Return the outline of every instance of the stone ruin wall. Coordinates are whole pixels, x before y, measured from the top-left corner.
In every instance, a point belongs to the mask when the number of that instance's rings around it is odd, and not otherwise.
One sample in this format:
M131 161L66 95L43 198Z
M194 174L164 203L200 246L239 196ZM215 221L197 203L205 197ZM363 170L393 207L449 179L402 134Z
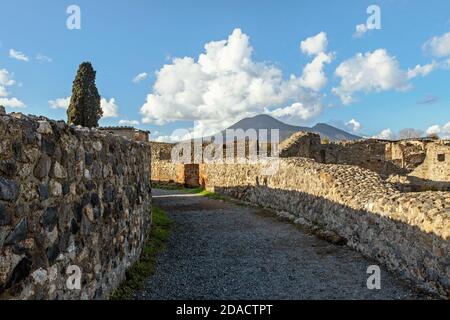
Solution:
M226 195L277 211L299 223L317 228L339 236L351 247L376 260L429 292L437 293L443 297L450 298L450 193L443 192L402 193L383 181L377 173L355 166L330 165L318 163L309 159L279 159L280 169L273 175L263 175L262 164L204 164L200 165L200 178L208 190Z
M432 161L428 170L435 171L434 154L441 154L445 148L445 161L449 160L447 144L440 146L440 142L394 142L371 140L330 144L320 144L320 137L310 133L298 133L280 145L280 170L271 176L263 175L261 164L199 164L199 182L204 188L275 210L295 221L343 239L349 246L378 261L399 274L415 283L426 291L436 293L446 298L450 298L450 192L402 192L384 178L389 175L422 170L427 167L427 161ZM446 161L442 166L439 177L448 173ZM421 175L429 177L429 172ZM167 176L171 175L170 171L166 171ZM429 152L427 158L423 152Z
M0 115L0 299L84 299L107 298L124 278L126 269L139 258L151 224L150 153L148 144L135 142L102 131L78 128L43 118L16 114ZM68 266L77 266L81 272L81 290L67 288Z
M450 141L437 141L439 142L431 143L426 145L426 157L423 162L410 173L410 176L419 178L426 179L437 182L446 182L450 182Z
M346 141L322 144L318 134L298 132L280 144L280 156L284 158L291 157L301 157L314 159L317 163L331 164L354 165L371 170L379 174L382 178L390 181L399 189L403 191L426 191L430 190L441 191L450 191L450 141L427 139L389 141L370 139L355 141Z

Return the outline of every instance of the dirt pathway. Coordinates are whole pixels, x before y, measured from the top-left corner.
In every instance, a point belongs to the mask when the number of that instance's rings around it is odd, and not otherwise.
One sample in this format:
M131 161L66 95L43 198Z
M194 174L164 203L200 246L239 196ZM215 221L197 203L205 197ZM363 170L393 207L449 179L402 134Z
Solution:
M165 210L175 222L167 247L158 259L155 274L146 281L144 290L136 294L135 299L414 299L422 297L392 274L381 268L381 290L368 290L366 284L368 266L376 264L347 247L334 245L302 231L294 225L266 215L262 215L259 209L211 199L178 191L153 190L153 199L155 204Z

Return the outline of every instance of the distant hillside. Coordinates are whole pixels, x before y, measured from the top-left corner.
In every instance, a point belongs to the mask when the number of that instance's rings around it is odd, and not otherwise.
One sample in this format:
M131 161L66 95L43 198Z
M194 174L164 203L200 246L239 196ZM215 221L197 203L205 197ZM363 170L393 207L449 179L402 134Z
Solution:
M326 124L320 123L311 128L309 127L295 126L284 123L268 115L263 114L250 118L244 118L227 129L242 129L244 130L253 129L257 130L262 129L279 129L280 133L280 139L281 141L286 139L296 132L301 131L319 133L322 139L327 139L330 141L355 140L362 139L360 137ZM225 130L221 133L224 134Z

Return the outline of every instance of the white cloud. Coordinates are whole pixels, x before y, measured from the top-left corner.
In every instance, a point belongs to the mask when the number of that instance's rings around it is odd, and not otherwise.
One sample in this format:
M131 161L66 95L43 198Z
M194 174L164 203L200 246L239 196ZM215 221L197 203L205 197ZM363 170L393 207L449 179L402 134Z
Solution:
M450 139L450 122L448 122L448 123L444 125L441 129L441 138L444 139Z
M427 41L423 46L423 50L437 57L445 57L450 56L450 32L449 32L439 36L435 36Z
M108 102L108 100L104 98L101 98L101 107L103 111L103 118L114 117L118 117L118 106L116 105L115 98L111 98Z
M50 108L55 109L67 109L70 103L71 96L64 98L59 98L54 100L50 100L48 101Z
M301 42L300 47L301 51L306 54L309 55L317 55L322 52L326 52L328 43L326 32L320 32L320 33Z
M132 126L136 126L140 124L140 122L136 120L120 120L119 123L121 125Z
M111 98L109 101L105 98L101 98L101 106L103 113L103 118L114 117L118 117L118 107L116 103L115 98ZM69 106L71 97L70 96L65 98L60 98L53 100L49 100L49 106L53 109L67 109Z
M307 120L317 116L321 113L322 109L322 105L320 103L316 104L313 102L305 104L298 102L294 103L290 106L285 107L276 109L268 113L274 117L281 118L287 120Z
M8 96L8 93L5 87L0 85L0 97L4 97Z
M327 79L325 73L323 69L325 64L330 64L333 58L333 54L327 54L320 52L313 60L313 61L305 66L300 82L303 87L318 91L324 87L327 83Z
M401 70L398 62L396 58L389 55L385 49L379 49L364 54L359 53L355 56L341 63L336 70L335 73L341 80L339 87L333 88L333 92L340 97L344 104L351 104L354 100L354 94L361 91L366 93L390 90L396 90L400 91L407 90L410 86L408 82L408 75L406 71Z
M356 132L360 131L361 127L362 127L360 121L359 123L356 119L352 119L346 123L345 124L346 128L351 131Z
M169 135L162 135L158 133L160 132L154 132L154 136L153 140L157 141L158 142L166 142L173 143L193 139L191 138L202 137L202 135L195 135L193 129L176 129Z
M437 63L433 61L432 63L421 66L422 65L416 65L413 69L409 69L407 73L408 78L411 79L416 77L420 75L421 76L423 77L427 75L433 71L438 67L438 64Z
M372 137L372 138L386 140L391 140L395 139L395 136L391 129L388 128L383 130L378 134Z
M49 57L43 54L39 53L38 55L37 53L36 60L37 60L42 63L45 62L51 63L53 61L52 58Z
M26 106L22 101L14 97L9 97L9 92L7 91L7 87L12 86L16 84L15 80L12 79L13 75L8 71L5 69L0 69L0 105L7 107L14 108L25 108Z
M197 61L190 57L174 58L171 63L163 66L156 74L156 80L152 92L147 96L146 103L141 107L142 123L155 123L160 125L181 120L197 120L196 129L203 131L207 134L212 134L243 118L266 112L298 103L295 107L284 111L283 114L297 115L299 120L307 120L312 115L317 115L322 110L321 95L310 88L319 88L325 81L320 76L316 78L312 77L313 70L320 70L326 59L316 61L307 71L303 79L294 75L285 81L282 71L276 67L265 63L252 61L252 48L249 43L249 37L239 29L235 29L227 40L209 42L205 46L205 53L200 54ZM327 46L321 45L319 49L324 50ZM279 109L277 113L282 113Z
M439 125L434 125L430 127L426 130L426 134L428 135L439 134L441 131L441 129Z
M15 82L12 78L13 75L10 73L5 69L0 69L0 85L5 86L11 86L15 84Z
M3 107L18 108L25 108L26 106L22 101L16 98L12 97L13 98L0 98L0 105L5 106Z
M426 130L426 134L428 135L432 135L434 134L438 135L441 139L450 139L450 122L449 122L442 126L438 125L434 125L430 127Z
M16 60L28 62L29 60L29 58L23 53L19 51L13 50L15 49L11 49L10 48L9 53L10 58L16 59Z
M148 74L145 72L139 74L135 77L134 77L132 81L135 83L138 83L146 79L147 77L148 79Z
M355 33L353 35L354 37L359 38L363 37L366 32L369 31L369 30L366 25L367 24L360 24L355 27Z

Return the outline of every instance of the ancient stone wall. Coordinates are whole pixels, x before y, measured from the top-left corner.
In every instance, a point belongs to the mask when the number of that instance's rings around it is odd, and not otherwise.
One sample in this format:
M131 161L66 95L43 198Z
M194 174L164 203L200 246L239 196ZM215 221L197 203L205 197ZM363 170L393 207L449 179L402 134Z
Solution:
M116 135L118 135L134 141L147 142L149 142L149 132L147 131L140 130L133 127L103 127L99 129Z
M309 159L279 159L279 170L272 175L263 175L262 164L201 164L200 169L200 180L208 190L224 194L275 210L302 224L310 225L338 236L345 240L349 246L376 260L414 282L421 288L448 298L450 294L450 270L449 266L450 248L450 193L444 192L402 193L387 183L376 173L356 166L330 165L318 163Z
M435 142L426 144L426 156L423 162L409 174L411 176L434 181L437 182L450 182L450 141L439 141Z
M151 148L151 181L158 183L169 183L167 182L181 183L181 179L185 178L179 174L183 171L184 176L184 170L182 164L178 164L172 163L171 158L171 152L174 145L170 143L154 142L150 142Z
M302 132L297 132L287 139L281 142L279 146L279 156L284 158L293 157L313 158L317 155L320 158L320 152L321 140L320 135L312 133Z
M150 153L149 144L136 142L105 132L93 129L78 128L46 119L18 114L0 115L0 299L81 299L106 298L123 279L127 268L138 259L151 224ZM78 274L81 286L80 291L76 287ZM73 277L69 278L68 271Z

